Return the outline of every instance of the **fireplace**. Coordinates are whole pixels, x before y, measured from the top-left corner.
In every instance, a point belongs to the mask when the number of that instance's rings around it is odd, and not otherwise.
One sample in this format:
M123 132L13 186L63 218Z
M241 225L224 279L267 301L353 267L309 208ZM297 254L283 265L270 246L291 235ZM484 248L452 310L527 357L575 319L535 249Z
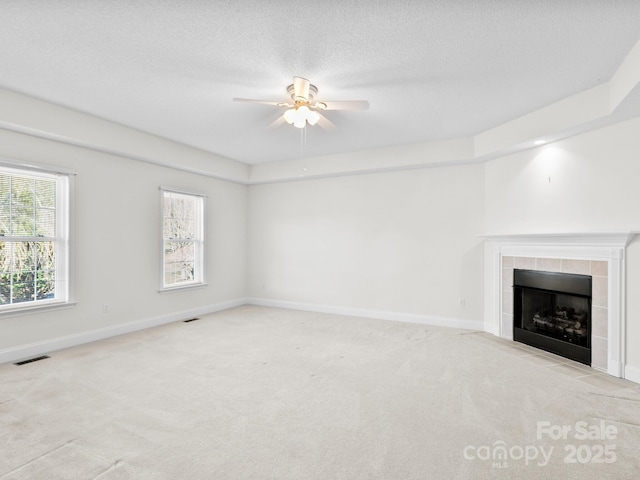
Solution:
M627 246L637 234L630 232L587 232L583 233L509 234L482 235L485 241L485 330L506 339L513 340L514 328L513 270L519 269L587 275L592 277L591 322L591 367L617 377L625 378L625 367L624 363L626 338L625 317L625 259ZM640 374L631 372L634 377L640 379Z
M514 340L542 349L591 366L591 326L592 276L586 275L519 269L514 269L513 274L513 336Z

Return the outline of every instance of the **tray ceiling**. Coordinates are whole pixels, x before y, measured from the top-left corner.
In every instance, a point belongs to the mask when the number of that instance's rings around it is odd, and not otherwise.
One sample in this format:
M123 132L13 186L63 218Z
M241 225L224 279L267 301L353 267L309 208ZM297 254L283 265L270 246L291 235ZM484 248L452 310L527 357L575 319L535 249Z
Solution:
M640 38L640 3L635 0L579 0L501 1L449 0L344 2L340 1L231 1L83 0L3 0L0 18L0 86L249 164L401 145L474 135L562 99L608 81ZM315 126L302 131L287 125L269 128L282 111L276 107L232 102L233 97L287 100L286 88L294 75L309 78L319 89L318 100L366 99L371 108L363 112L325 112L337 128L330 132Z

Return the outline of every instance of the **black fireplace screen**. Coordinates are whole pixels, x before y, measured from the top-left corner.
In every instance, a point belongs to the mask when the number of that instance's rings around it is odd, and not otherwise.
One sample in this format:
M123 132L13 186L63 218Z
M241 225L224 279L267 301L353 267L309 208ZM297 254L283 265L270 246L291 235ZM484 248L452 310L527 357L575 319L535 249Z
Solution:
M564 341L588 347L590 342L588 313L589 303L587 298L563 294L543 292L530 289L523 289L522 328L530 331L560 339Z
M591 276L515 269L514 274L514 340L534 346L590 365L591 329L590 313L591 309Z

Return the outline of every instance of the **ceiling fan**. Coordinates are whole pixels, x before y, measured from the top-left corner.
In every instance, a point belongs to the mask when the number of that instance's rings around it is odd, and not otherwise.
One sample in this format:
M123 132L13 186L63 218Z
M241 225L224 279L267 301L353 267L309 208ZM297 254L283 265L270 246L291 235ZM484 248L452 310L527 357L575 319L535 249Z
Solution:
M251 99L241 98L234 98L235 101L269 105L286 108L286 112L275 122L279 123L283 120L297 128L304 128L307 124L312 126L317 123L324 128L333 128L333 124L323 115L320 112L332 110L366 110L370 107L368 101L362 100L332 101L315 101L318 93L318 88L305 78L294 76L292 84L287 87L287 94L291 97L291 102L281 102Z

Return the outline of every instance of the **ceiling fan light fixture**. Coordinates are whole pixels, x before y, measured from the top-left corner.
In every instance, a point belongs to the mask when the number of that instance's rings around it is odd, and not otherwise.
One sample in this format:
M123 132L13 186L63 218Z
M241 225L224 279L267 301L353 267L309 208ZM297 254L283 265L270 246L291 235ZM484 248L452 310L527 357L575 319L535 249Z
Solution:
M296 121L297 117L297 112L295 108L287 110L286 110L283 115L284 120L289 124L293 124Z
M316 124L318 121L320 117L318 113L310 110L308 114L306 119L308 123L312 126Z
M319 119L319 115L317 112L313 111L306 105L300 105L284 112L283 117L286 122L293 125L297 128L304 128L307 123L312 126L316 124Z

